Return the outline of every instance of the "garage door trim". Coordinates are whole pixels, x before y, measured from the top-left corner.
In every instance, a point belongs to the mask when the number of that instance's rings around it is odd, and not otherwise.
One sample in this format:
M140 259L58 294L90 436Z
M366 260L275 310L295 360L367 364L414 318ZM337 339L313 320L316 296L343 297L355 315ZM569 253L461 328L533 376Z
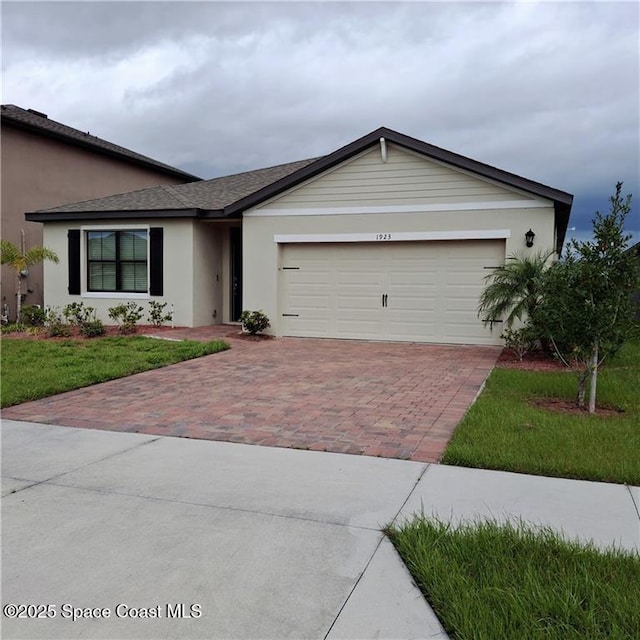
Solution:
M278 244L296 243L338 243L343 242L347 243L360 242L381 242L390 241L394 242L415 241L469 240L479 240L506 239L511 237L511 231L507 229L487 230L434 231L428 232L396 232L383 230L372 233L364 233L314 234L274 234L274 242Z
M499 344L499 338L488 330L477 316L477 305L487 266L496 266L505 260L505 239L481 239L454 242L444 241L290 244L281 244L279 287L279 335L289 336L470 344Z

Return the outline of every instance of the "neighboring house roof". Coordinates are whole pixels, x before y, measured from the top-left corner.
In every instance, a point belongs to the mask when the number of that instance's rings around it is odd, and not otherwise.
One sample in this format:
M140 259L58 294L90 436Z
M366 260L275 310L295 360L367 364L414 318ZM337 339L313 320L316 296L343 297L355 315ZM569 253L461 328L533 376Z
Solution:
M417 153L554 202L558 235L558 248L563 245L573 198L570 194L434 146L384 127L382 127L331 153L322 157L190 184L153 188L26 214L27 220L37 221L110 218L166 216L181 217L223 217L236 215L313 177L360 153L378 142L381 138Z
M2 124L25 130L59 140L71 144L89 149L95 152L114 157L190 182L202 180L201 178L115 144L50 119L46 114L30 109L26 110L15 105L1 105L1 120Z

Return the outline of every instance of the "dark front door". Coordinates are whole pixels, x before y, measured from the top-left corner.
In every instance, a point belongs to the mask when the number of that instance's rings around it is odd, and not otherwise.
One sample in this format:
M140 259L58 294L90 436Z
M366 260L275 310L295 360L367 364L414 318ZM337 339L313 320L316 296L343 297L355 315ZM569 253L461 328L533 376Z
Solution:
M239 321L242 310L242 230L239 226L230 228L231 256L231 321Z

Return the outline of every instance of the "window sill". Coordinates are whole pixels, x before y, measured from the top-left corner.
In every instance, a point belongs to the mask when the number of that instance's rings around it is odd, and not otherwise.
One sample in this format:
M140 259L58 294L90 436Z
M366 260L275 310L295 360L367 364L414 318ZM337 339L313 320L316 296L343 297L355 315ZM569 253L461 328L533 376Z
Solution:
M86 292L86 291L81 294L81 298L100 299L109 299L118 300L122 299L143 300L149 299L152 297L147 293L116 292Z

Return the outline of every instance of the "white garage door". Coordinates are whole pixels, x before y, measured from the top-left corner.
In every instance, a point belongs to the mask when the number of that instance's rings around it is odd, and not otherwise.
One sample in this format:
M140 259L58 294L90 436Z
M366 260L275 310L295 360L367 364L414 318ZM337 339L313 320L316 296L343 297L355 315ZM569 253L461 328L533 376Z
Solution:
M478 300L484 285L483 279L491 268L504 263L505 247L503 240L479 240L475 241L355 243L323 244L286 244L282 246L280 281L280 306L282 317L282 334L286 336L323 337L471 344L499 344L499 328L490 333L477 316Z

